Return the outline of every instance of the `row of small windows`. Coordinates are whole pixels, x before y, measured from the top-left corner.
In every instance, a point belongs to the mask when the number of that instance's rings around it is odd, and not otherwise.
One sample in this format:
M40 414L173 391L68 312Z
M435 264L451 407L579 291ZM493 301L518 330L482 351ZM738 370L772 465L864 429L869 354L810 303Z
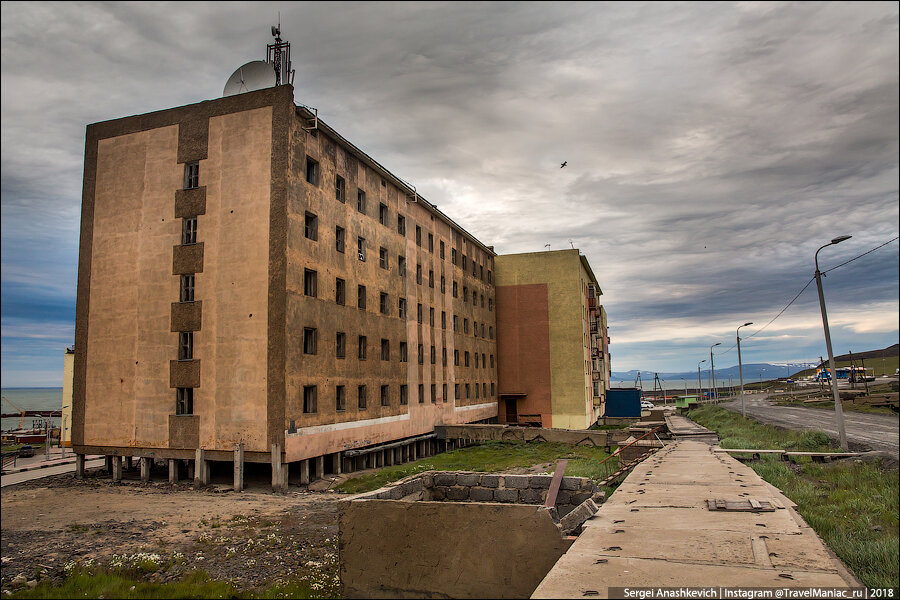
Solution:
M304 269L304 295L311 297L318 297L318 272L311 269ZM346 281L340 277L335 279L335 303L341 305L346 305ZM494 330L492 325L485 327L485 323L479 323L473 320L473 334L477 337L494 339ZM379 292L379 312L384 315L389 315L391 311L390 295L385 292ZM357 308L362 309L367 309L367 289L365 285L357 285ZM398 298L398 317L404 319L408 318L406 298ZM420 323L424 323L424 305L418 302L416 319ZM434 307L429 307L429 323L432 327L436 326L436 312ZM447 329L447 318L446 311L441 311L441 329ZM459 331L459 315L453 315L453 331ZM469 318L463 318L463 333L469 334ZM191 295L193 288L193 276L191 276L190 283ZM492 310L492 299L489 304ZM183 278L183 287L186 285Z
M454 366L460 366L471 367L470 357L474 357L474 368L488 368L488 356L490 368L494 368L494 355L464 350L461 354L459 349L454 349ZM318 328L305 327L303 331L302 344L304 354L314 355L318 354ZM335 332L335 357L339 359L346 359L347 341L347 334L343 332ZM357 335L357 360L368 360L368 336ZM382 337L380 345L380 357L382 361L391 361L391 341ZM408 342L399 342L398 358L400 362L408 362ZM418 344L417 357L419 364L425 364L425 344ZM437 345L430 345L430 364L437 364ZM441 347L441 364L446 367L448 363L448 353L446 347Z
M475 399L482 397L486 399L495 395L495 382L489 383L478 383L454 384L454 399L462 399L464 393L466 399L472 398L473 389ZM318 413L318 386L314 385L303 386L302 395L303 413L308 414ZM346 411L347 407L347 390L345 385L335 385L334 390L334 402L335 410L339 412ZM357 405L358 410L366 410L368 406L368 385L358 385L356 393ZM391 385L380 385L378 397L381 406L387 407L392 405ZM400 384L398 391L399 406L408 405L409 401L409 392L407 384ZM430 384L430 402L434 404L438 403L438 391L437 384ZM418 404L425 404L425 384L418 384L417 395ZM441 401L445 404L448 400L448 384L441 384Z
M452 264L461 266L464 272L468 274L468 263L471 262L471 275L484 281L486 276L488 284L492 282L492 272L488 268L486 272L483 264L478 264L474 257L468 260L466 255L458 253L457 248L451 248L451 260ZM320 176L319 163L307 155L306 162L306 182L316 186L320 186ZM339 175L335 175L335 199L346 204L346 180ZM379 202L378 217L380 225L389 226L390 217L388 205ZM367 214L367 201L365 191L358 188L356 207L361 214ZM401 235L406 235L406 217L397 214L397 232ZM415 241L418 246L423 247L423 231L420 225L416 225L415 232ZM427 236L427 248L429 252L434 252L434 234L429 232ZM445 241L439 240L439 255L441 259L445 259ZM485 261L489 260L489 256L485 255ZM456 260L459 255L462 261ZM311 214L307 213L307 221Z
M193 388L176 388L176 400L175 411L176 415L193 415ZM181 245L192 245L197 243L198 216L194 215L182 219ZM178 360L193 360L193 332L179 332L178 339ZM194 302L195 274L184 274L180 276L179 302ZM185 163L183 189L195 189L199 187L199 162Z

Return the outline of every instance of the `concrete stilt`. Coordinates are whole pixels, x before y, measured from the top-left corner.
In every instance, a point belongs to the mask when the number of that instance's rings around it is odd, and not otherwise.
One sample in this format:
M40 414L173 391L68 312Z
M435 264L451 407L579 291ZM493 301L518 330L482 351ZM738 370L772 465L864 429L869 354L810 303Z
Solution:
M300 472L300 485L308 485L310 482L310 476L309 459L305 459L300 461L299 460Z
M243 443L235 445L234 451L233 468L233 490L239 492L243 490L244 486L244 448Z
M324 456L319 456L314 459L315 461L315 479L320 480L324 478Z
M342 460L340 451L333 454L332 459L333 463L332 464L332 469L335 475L341 474Z
M198 448L195 453L194 470L193 476L195 486L198 487L209 484L209 467L208 462L205 457L205 450Z
M287 490L288 466L282 462L281 446L277 443L273 443L271 448L272 490L278 492L282 492Z
M343 472L350 473L354 471L354 459L351 457L343 457Z
M193 461L187 460L187 478L189 481L193 481L195 472L194 463Z
M387 449L385 452L385 466L392 466L394 462L394 453L395 455L394 449Z
M140 457L140 474L142 482L150 482L150 475L152 460L150 457Z
M77 479L84 479L85 459L84 454L76 454L76 470L75 475Z
M178 482L178 469L179 465L177 459L168 459L169 479L169 483L174 484Z
M122 479L122 467L123 465L121 456L111 456L112 462L112 480L117 482Z
M414 443L410 444L410 461L414 461L417 460L418 449L417 446L418 445L415 441Z

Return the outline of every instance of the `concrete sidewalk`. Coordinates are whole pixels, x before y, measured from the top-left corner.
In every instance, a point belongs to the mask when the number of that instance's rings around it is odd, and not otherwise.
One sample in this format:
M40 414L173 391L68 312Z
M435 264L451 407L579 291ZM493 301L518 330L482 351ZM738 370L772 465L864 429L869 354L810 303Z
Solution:
M792 502L745 465L727 455L714 453L710 444L692 440L678 440L638 465L592 519L586 521L583 533L538 586L532 598L580 598L588 596L610 597L610 587L720 587L804 587L811 586L844 587L860 585L797 513ZM708 510L707 499L746 500L752 499L778 506L773 512L748 512Z

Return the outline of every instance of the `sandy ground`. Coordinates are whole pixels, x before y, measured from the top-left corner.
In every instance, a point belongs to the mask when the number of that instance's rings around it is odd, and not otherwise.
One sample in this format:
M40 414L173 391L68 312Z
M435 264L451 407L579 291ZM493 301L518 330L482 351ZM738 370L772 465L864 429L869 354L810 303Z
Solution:
M172 581L195 569L204 569L213 579L232 580L240 589L259 588L280 580L305 578L313 589L336 590L337 566L337 501L344 496L331 492L292 491L286 494L273 494L262 484L238 494L219 484L195 491L186 483L173 486L162 480L145 484L133 479L114 485L102 470L94 470L81 482L68 473L4 488L0 494L2 502L2 566L0 581L4 590L13 588L12 580L54 579L61 578L75 565L142 565L148 581Z

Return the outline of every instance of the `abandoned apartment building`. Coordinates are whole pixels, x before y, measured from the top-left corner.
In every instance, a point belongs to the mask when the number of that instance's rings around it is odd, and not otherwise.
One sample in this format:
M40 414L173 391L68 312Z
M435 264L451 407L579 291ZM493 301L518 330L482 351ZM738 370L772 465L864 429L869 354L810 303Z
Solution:
M140 459L141 477L149 480L152 461L168 461L170 482L186 477L207 484L211 469L234 465L236 483L245 463L270 464L275 489L340 472L416 459L448 446L434 436L435 425L496 422L500 389L497 278L496 253L308 110L295 104L292 85L278 85L196 104L88 125L86 135L73 380L72 442L81 476L86 453L105 455L114 479L122 477L122 460ZM584 286L567 288L572 306L589 302L591 323L598 322L596 281L582 256ZM594 419L597 386L591 384L581 417L547 418L543 425L587 427ZM549 319L556 318L554 298L567 292L551 284ZM544 358L552 370L569 356L556 353ZM523 359L511 344L510 364ZM561 328L549 329L551 341L564 334ZM554 380L553 394L569 380ZM555 405L523 410L546 412ZM581 329L574 342L583 350Z

